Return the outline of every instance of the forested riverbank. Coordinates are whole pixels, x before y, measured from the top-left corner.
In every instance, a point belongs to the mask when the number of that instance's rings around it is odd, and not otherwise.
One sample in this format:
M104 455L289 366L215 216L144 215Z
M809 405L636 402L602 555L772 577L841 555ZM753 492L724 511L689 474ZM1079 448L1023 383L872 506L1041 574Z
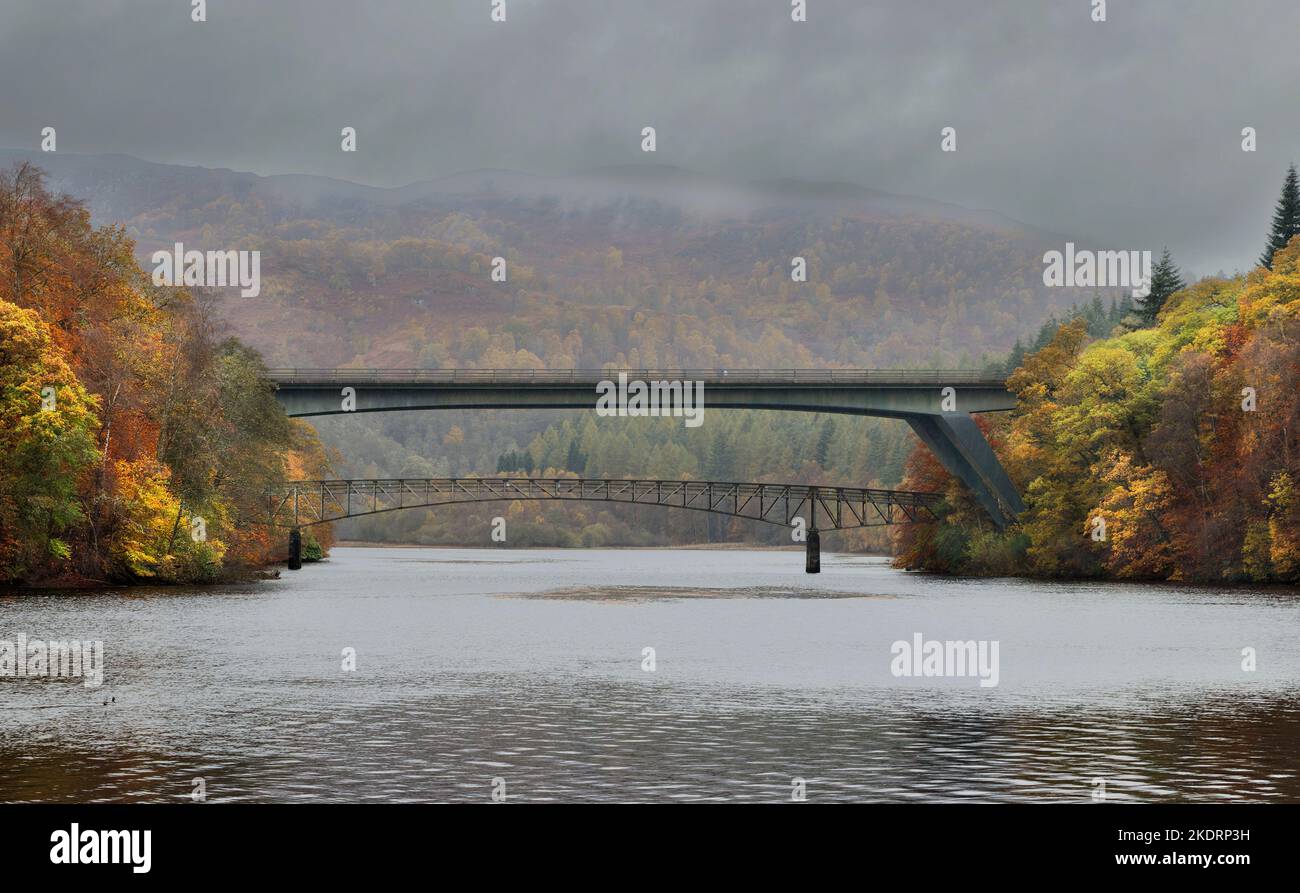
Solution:
M922 449L911 456L903 486L947 493L947 512L941 523L897 529L897 566L958 574L1099 577L1211 582L1300 583L1300 237L1300 192L1293 167L1283 190L1262 265L1242 277L1205 279L1166 296L1153 324L1091 341L1081 318L1060 327L1050 343L1026 357L1007 383L1020 399L1017 411L990 423L987 432L1029 508L1007 532L994 529L966 492Z
M898 566L941 573L1293 584L1300 581L1300 320L1300 198L1294 173L1288 176L1262 264L1245 276L1205 278L1187 287L1166 253L1157 266L1152 298L1103 304L1100 296L1049 325L1004 361L1019 409L980 420L1029 508L1008 531L995 530L965 490L897 422L745 411L711 414L707 428L689 430L661 419L634 426L604 425L590 413L563 418L502 453L479 449L471 474L754 480L888 486L943 492L947 499L939 523L848 531L828 537L826 550L879 551L893 541ZM4 173L0 187L0 583L38 585L204 582L251 574L284 554L283 536L261 524L265 485L287 479L343 476L437 476L448 454L509 439L492 414L457 424L434 413L401 415L386 424L422 448L416 460L351 418L325 422L323 430L351 448L346 466L320 443L314 426L287 419L274 400L259 353L231 335L208 293L153 286L124 227L95 227L81 202L51 193L37 169L23 163ZM343 531L352 539L448 545L484 545L496 516L508 521L510 546L660 546L721 541L788 545L788 532L746 521L690 513L665 526L661 507L519 503L416 510L352 520ZM323 556L330 530L304 530L304 558Z
M320 476L330 463L312 428L284 417L262 377L264 366L257 353L225 333L209 301L181 289L156 288L134 259L132 242L120 227L94 227L82 203L50 192L40 171L24 163L0 174L0 489L0 583L35 585L210 582L249 574L283 553L282 538L260 524L263 486L290 476Z

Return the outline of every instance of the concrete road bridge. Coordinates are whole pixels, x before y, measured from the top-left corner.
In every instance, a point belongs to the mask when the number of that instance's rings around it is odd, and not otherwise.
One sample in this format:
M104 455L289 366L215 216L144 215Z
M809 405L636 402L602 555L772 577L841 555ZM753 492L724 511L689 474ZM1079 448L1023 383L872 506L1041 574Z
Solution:
M807 369L489 369L327 369L285 368L268 370L278 400L290 417L309 417L361 412L455 409L594 409L601 382L617 381L622 373L629 382L702 382L706 410L740 408L887 417L905 420L948 471L963 481L995 523L1004 527L1024 510L1023 502L971 415L1012 410L1016 403L1003 378L969 370Z

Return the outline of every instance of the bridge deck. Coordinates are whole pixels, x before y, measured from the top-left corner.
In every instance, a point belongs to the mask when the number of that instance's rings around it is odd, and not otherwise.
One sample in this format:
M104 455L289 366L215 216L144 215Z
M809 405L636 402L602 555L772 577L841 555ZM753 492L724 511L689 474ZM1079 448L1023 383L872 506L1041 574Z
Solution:
M463 385L594 385L601 380L617 380L619 374L625 374L628 380L657 381L703 381L708 385L802 385L822 387L835 385L925 387L942 386L1002 388L1006 379L975 370L823 369L482 369L274 368L268 370L268 376L275 384L308 386L381 384L390 386Z
M924 492L830 486L706 481L500 477L488 478L323 480L291 481L267 491L269 523L293 528L400 509L475 502L526 500L575 500L617 502L701 510L793 527L797 516L811 529L841 529L913 522L933 518L942 494Z

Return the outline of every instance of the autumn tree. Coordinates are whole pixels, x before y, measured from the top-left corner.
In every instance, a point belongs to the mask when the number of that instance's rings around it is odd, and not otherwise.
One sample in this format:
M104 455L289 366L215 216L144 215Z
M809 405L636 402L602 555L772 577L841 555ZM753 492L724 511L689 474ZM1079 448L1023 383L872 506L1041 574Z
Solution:
M94 433L97 423L94 398L86 392L56 346L49 328L34 311L0 300L0 417L5 421L0 427L0 579L15 580L40 567L50 567L55 571L72 555L66 533L85 517L77 489L80 480L96 461Z

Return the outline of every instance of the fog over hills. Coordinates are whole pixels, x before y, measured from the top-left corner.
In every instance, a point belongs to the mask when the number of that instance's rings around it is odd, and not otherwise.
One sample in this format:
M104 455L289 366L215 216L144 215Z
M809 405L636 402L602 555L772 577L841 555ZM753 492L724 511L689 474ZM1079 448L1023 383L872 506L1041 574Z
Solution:
M643 126L657 128L656 161L732 181L854 183L893 194L928 196L969 208L985 208L1107 248L1159 250L1166 243L1184 270L1250 269L1281 177L1300 146L1293 66L1300 8L1293 0L1115 2L1110 22L1094 22L1091 2L820 0L806 22L792 22L788 3L680 0L615 5L595 0L520 2L507 23L494 23L481 3L222 0L220 14L197 26L173 0L18 0L0 5L0 82L11 84L0 120L0 146L36 150L44 126L58 127L60 152L117 152L168 162L278 174L312 174L404 190L475 168L568 175L647 159L639 146ZM343 126L356 129L360 151L339 151ZM956 152L940 150L945 127L959 133ZM1254 151L1241 150L1246 126L1259 134Z
M992 211L974 210L926 198L898 195L853 183L786 179L764 180L731 180L658 164L608 166L570 175L543 175L502 169L477 169L388 189L310 174L261 175L227 169L156 163L121 154L85 155L0 149L0 165L29 161L47 171L54 189L86 200L99 223L122 222L157 209L157 202L182 192L193 204L209 196L226 195L238 198L254 195L277 206L282 214L331 215L352 202L388 209L419 201L454 197L554 199L570 206L598 206L631 199L660 204L715 217L746 215L765 210L806 211L906 215L951 220L1058 238Z

